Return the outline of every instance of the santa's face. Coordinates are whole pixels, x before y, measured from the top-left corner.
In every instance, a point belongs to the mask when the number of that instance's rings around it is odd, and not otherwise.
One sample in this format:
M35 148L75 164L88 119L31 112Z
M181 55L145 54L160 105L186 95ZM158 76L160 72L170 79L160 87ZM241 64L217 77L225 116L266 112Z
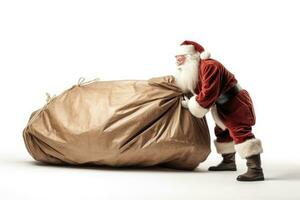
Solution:
M184 55L176 55L175 58L176 58L176 62L177 66L179 66L183 64L184 64L185 60L186 60L186 56Z
M176 66L177 68L175 74L174 73L175 81L176 85L180 88L186 93L190 92L195 93L195 89L197 85L198 81L198 68L200 59L198 56L184 55L179 55L177 56L176 57Z

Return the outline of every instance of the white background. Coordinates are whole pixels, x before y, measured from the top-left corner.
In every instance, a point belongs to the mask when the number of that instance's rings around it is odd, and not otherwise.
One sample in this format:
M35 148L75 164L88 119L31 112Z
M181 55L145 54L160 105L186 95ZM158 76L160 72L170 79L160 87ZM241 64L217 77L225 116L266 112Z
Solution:
M228 198L237 197L250 198L254 193L274 199L287 195L291 199L300 197L299 186L300 173L299 146L300 134L298 126L299 104L299 62L300 32L299 25L300 13L297 1L189 1L132 1L66 1L62 0L42 1L11 1L0 1L0 122L0 194L7 199L22 198L32 199L36 198L52 199L58 197L84 198L106 197L110 199L115 197L158 198L205 197L204 199L217 197ZM22 136L22 131L32 111L44 105L46 92L57 94L77 83L78 78L82 76L89 80L98 77L104 80L143 79L172 74L175 68L174 55L175 48L185 39L197 41L212 53L212 57L222 62L236 77L242 86L248 90L255 104L257 123L254 130L256 137L262 139L264 150L263 159L267 181L246 186L236 182L235 177L244 170L244 161L238 160L240 169L237 173L220 175L207 173L206 167L219 161L214 149L207 162L199 166L200 173L172 173L161 171L124 171L92 169L60 168L35 165L25 148ZM226 194L216 192L215 184L219 184L218 188L222 193L222 187ZM210 128L214 127L209 115ZM59 186L56 192L52 187ZM211 128L212 139L214 139L213 132Z

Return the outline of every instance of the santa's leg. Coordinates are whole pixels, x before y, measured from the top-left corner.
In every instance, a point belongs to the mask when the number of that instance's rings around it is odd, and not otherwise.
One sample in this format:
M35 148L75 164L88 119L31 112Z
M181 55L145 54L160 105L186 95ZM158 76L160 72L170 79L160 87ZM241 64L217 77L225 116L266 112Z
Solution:
M227 102L217 107L220 118L227 128L228 128L230 135L233 139L235 144L234 146L237 153L243 158L247 159L247 172L237 177L237 181L255 181L264 180L264 176L263 171L261 165L260 154L263 152L262 148L261 141L255 138L254 134L252 132L252 126L255 125L255 114L251 98L246 90L241 90L237 95Z
M251 127L235 127L230 130L230 132L235 142L235 149L241 157L242 158L246 159L247 171L247 172L243 174L238 176L237 179L239 181L260 181L264 180L264 176L262 167L261 166L261 160L260 155L263 151L261 142L259 139L255 138L253 134L251 132ZM250 132L253 137L249 138ZM245 135L249 136L243 138L244 134Z
M219 127L216 125L214 131L215 129L215 134L217 138L214 142L217 152L222 155L223 159L220 164L219 164L216 166L212 166L207 169L210 171L236 171L235 156L235 152L233 140L230 136L228 129L223 130Z

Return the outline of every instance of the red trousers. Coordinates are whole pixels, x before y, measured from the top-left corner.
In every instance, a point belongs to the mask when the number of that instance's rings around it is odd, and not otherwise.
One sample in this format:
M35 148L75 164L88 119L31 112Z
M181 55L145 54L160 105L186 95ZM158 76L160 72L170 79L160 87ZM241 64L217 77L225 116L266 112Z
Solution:
M235 144L243 143L245 141L252 138L256 138L252 132L252 127L255 123L255 114L252 101L250 96L246 90L241 90L239 93L227 102L221 105L217 105L217 111L220 118L224 124L227 128L226 130L222 130L220 127L216 126L215 129L215 134L217 138L217 142L230 142L233 140Z

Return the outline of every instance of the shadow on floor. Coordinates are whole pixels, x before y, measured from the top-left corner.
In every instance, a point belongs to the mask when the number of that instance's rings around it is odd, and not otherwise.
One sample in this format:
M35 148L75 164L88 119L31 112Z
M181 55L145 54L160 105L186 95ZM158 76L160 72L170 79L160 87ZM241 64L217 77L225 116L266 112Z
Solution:
M216 175L221 175L227 174L233 172L210 172L205 168L201 167L201 163L195 170L181 170L169 168L161 166L143 167L134 166L126 167L119 167L101 166L88 164L80 165L72 165L68 164L62 165L57 165L40 162L36 161L20 160L6 160L6 163L19 164L30 166L33 166L49 168L64 169L89 170L93 170L115 172L129 172L134 173L145 172L164 173L197 174L206 173L204 174L210 173ZM266 181L300 181L300 163L291 163L287 162L277 163L272 162L265 165L263 165L264 172ZM244 173L246 169L240 170L236 173Z
M19 161L17 162L33 166L57 168L81 169L86 170L96 170L107 171L114 172L112 171L119 172L145 172L147 171L152 172L156 172L161 173L159 172L168 173L206 173L207 171L208 170L204 169L197 168L193 170L181 170L177 169L169 168L162 166L141 167L137 166L117 167L105 166L101 166L90 164L75 165L65 164L64 165L58 164L60 165L54 164L50 164L37 161Z

